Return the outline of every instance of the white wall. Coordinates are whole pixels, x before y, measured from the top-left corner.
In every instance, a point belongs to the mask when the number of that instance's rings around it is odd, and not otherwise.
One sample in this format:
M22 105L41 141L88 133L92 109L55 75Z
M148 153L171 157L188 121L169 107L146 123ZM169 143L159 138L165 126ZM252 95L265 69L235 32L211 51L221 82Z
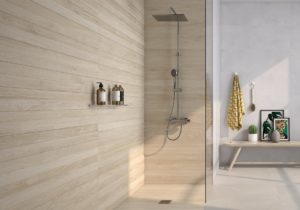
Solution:
M285 109L287 116L291 117L291 134L292 140L300 139L300 129L296 129L300 122L300 99L298 99L300 88L300 84L298 80L300 76L300 1L235 1L223 0L221 6L221 71L220 75L221 93L221 139L229 139L227 138L242 140L247 139L247 129L250 124L255 124L259 125L259 110L264 109ZM231 132L226 125L226 116L233 72L239 72L241 83L245 97L246 115L244 119L244 126L242 130L238 132ZM274 160L278 158L286 160L297 158L299 160L297 153L290 153L289 151L279 150L281 154L280 157L272 151L259 150L253 151L254 150L242 154L241 159L254 160ZM256 82L255 93L256 105L257 109L254 113L249 110L250 102L250 85L251 80ZM228 161L232 152L222 148L221 153L221 160L223 163Z

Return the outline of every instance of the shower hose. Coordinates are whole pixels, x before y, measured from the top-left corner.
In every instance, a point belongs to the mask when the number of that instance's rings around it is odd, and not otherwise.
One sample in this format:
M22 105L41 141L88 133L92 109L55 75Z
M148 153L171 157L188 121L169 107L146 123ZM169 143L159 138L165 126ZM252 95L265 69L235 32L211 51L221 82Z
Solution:
M171 125L172 117L173 113L175 104L176 93L175 88L176 90L176 77L173 77L173 95L172 102L171 113L170 111L168 122L166 131L166 135L168 139L168 140L175 141L179 139L182 133L182 129L183 125L181 120L180 122L180 129L178 134L175 138L171 138L169 135L170 123ZM178 95L176 96L178 97ZM178 98L176 99L178 100ZM178 118L177 120L179 120ZM177 108L178 110L178 107Z

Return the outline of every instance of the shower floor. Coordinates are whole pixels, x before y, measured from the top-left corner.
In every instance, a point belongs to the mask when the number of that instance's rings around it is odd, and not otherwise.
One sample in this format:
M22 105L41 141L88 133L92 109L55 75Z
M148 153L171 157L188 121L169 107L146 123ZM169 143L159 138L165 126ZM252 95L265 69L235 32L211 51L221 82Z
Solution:
M175 210L197 210L201 209L204 202L205 185L154 185L145 185L138 191L127 200L127 201L117 208L117 210L166 210L170 209ZM171 204L160 204L158 203L163 200L171 200Z
M255 210L300 210L300 167L259 167L255 168L241 167L236 167L234 171L223 170L219 170L216 179L215 183L212 188L208 198L208 203L203 204L197 195L201 196L202 186L197 186L194 190L193 186L183 185L147 185L122 204L117 210ZM174 200L169 204L158 204L159 200L167 199Z

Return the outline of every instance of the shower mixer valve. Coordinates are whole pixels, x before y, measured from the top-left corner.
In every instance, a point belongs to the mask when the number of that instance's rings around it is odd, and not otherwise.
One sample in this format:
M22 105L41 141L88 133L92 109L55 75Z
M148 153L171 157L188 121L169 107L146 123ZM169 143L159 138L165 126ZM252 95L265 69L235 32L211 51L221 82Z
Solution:
M175 118L169 118L168 122L169 121L171 123L179 123L183 125L189 123L191 120L190 119L186 117L178 119L179 118L173 117Z

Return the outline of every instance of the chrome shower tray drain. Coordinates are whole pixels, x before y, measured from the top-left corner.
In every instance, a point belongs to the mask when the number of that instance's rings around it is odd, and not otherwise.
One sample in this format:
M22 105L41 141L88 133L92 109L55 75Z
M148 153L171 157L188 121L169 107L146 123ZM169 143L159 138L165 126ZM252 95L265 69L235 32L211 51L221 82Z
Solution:
M161 200L161 202L160 200L158 204L169 204L173 201L171 200Z

